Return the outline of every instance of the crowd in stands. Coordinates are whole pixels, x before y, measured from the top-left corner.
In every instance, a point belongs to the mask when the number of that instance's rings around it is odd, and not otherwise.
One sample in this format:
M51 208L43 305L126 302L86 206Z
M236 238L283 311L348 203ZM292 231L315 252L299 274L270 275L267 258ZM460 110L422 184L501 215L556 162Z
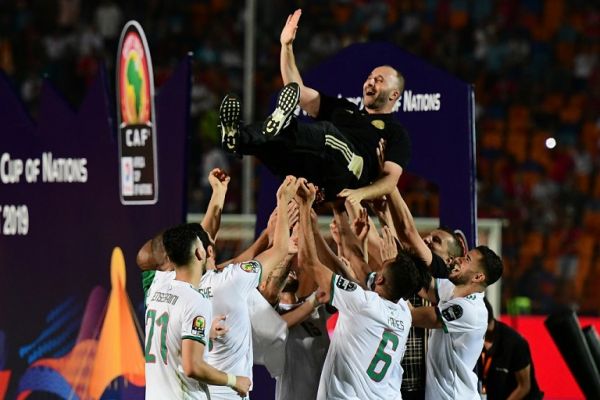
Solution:
M600 314L600 296L594 291L600 284L600 6L590 0L368 0L306 1L258 0L257 5L255 94L255 116L267 115L269 97L282 86L279 70L279 32L286 15L299 7L303 9L303 21L297 37L297 61L301 71L310 68L351 43L379 40L389 41L475 85L478 163L478 216L504 219L502 255L506 266L502 285L505 305L514 297L528 298L526 310L545 313L562 306L574 306L583 313ZM240 176L241 163L221 153L216 125L219 100L228 92L243 93L244 2L229 0L155 0L134 2L63 0L45 1L19 0L0 3L0 68L8 75L34 116L42 80L46 76L75 108L103 65L113 81L118 36L125 21L136 18L145 29L152 55L157 88L163 84L188 51L193 57L193 82L191 98L192 156L189 180L189 210L202 210L208 198L207 172L215 166L225 167L234 176ZM435 187L415 176L402 180L403 193L416 216L436 216L438 200ZM231 187L225 212L241 212L240 187Z

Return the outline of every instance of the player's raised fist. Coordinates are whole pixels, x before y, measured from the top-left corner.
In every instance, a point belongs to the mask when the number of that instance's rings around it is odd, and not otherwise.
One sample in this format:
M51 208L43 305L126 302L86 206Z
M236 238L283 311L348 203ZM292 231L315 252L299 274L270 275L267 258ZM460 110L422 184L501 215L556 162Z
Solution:
M220 189L227 189L228 184L230 180L229 175L223 170L219 168L215 168L210 171L208 176L209 184L213 190Z

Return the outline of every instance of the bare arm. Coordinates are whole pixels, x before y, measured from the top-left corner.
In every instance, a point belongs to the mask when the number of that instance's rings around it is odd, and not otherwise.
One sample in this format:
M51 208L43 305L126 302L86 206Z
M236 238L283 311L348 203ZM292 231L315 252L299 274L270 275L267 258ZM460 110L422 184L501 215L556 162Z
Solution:
M368 229L366 246L363 250L367 256L365 261L369 264L370 270L377 270L381 269L382 263L380 252L380 247L381 239L374 224L367 214L370 229ZM355 221L361 212L362 206L360 202L356 202L352 199L346 199L345 204L350 220Z
M319 259L321 263L330 268L335 272L346 278L356 281L356 276L353 271L350 271L343 261L334 253L321 234L318 225L318 219L315 212L311 210L311 225L316 248Z
M430 306L425 306L421 307L417 307L415 308L411 307L412 322L413 326L419 327L423 328L434 329L442 328L442 323L437 314L434 307Z
M230 386L239 394L245 396L248 392L251 384L250 380L246 377L239 376L235 377L235 384L228 385L228 374L225 373L213 367L204 361L204 353L205 345L197 341L185 338L182 342L182 365L185 375L189 377L211 385L223 386Z
M288 208L288 204L293 198L297 189L297 179L292 176L287 176L277 191L277 213L273 246L254 258L262 264L261 282L280 264L288 253L288 244L290 236L289 227Z
M272 305L278 302L280 293L284 286L291 267L291 261L295 254L288 254L284 258L279 266L272 270L270 274L264 282L260 285L259 289L264 298Z
M515 375L517 386L511 393L506 400L518 400L522 399L529 393L531 389L530 370L531 366L527 365L526 367L520 370L515 372Z
M301 15L301 10L297 9L293 14L289 16L283 29L280 36L281 47L280 58L280 69L284 85L295 81L300 87L300 105L310 116L315 117L318 113L320 106L320 96L317 91L304 85L303 81L296 64L293 49L293 42L295 38L299 20Z
M203 228L210 236L213 240L216 240L219 228L228 185L230 178L224 171L218 168L214 168L209 174L208 179L212 189L212 194L204 217L201 223Z
M396 188L389 196L390 202L390 210L400 241L413 251L418 257L424 261L428 267L432 264L433 256L431 251L419 234L413 217L407 205Z
M324 302L330 300L331 290L331 281L333 277L333 272L319 261L317 254L313 232L310 225L310 211L316 195L316 190L313 184L307 184L306 179L302 179L298 189L298 194L300 214L299 258L299 263L305 268L311 271L314 278L317 284L324 293L324 296L320 300Z
M287 323L288 328L291 328L299 324L308 318L312 313L319 305L319 303L316 299L316 297L311 295L304 303L292 310L286 313L281 315L282 319Z
M383 166L382 175L375 181L369 185L358 189L344 189L339 194L340 197L345 197L353 200L359 202L363 200L372 200L391 193L397 186L400 177L404 169L399 165L390 161L385 161Z
M366 280L366 276L372 271L364 258L364 248L362 243L351 230L349 223L345 215L334 209L334 217L340 233L340 237L345 256L347 257L359 284L364 287Z

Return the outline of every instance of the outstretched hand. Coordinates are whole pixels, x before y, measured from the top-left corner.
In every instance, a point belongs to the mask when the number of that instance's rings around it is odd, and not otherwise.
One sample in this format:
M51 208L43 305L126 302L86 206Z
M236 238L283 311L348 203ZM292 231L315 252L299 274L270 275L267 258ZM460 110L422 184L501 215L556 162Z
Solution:
M356 235L360 242L364 242L368 234L370 227L367 211L365 208L361 208L358 216L354 220L352 224L352 229L355 235Z
M360 207L360 204L364 197L364 195L361 189L344 189L336 196L343 198L345 198L347 202L348 202L354 207Z
M398 250L395 239L390 228L386 226L382 229L381 245L380 250L381 258L383 262L395 259L398 254Z
M294 41L298 27L298 23L302 12L301 9L297 9L294 13L288 16L286 23L280 35L280 42L282 46L290 45Z

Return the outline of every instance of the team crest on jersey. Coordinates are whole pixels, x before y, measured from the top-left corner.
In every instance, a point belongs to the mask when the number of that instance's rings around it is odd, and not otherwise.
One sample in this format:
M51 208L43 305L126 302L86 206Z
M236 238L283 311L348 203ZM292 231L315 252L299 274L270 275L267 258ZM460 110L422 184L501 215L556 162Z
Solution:
M349 281L341 277L339 277L337 281L336 286L341 289L350 292L355 290L357 286L354 282Z
M461 306L459 305L453 305L443 310L442 313L443 317L448 321L452 321L460 318L463 314L463 310Z
M381 120L375 120L371 121L371 123L374 127L381 130L385 129L385 122Z
M192 325L191 333L194 335L199 336L204 336L205 330L205 318L201 316L198 316L194 318Z
M244 271L250 273L258 273L260 269L260 268L257 262L251 261L249 262L244 262L240 264L240 268Z

